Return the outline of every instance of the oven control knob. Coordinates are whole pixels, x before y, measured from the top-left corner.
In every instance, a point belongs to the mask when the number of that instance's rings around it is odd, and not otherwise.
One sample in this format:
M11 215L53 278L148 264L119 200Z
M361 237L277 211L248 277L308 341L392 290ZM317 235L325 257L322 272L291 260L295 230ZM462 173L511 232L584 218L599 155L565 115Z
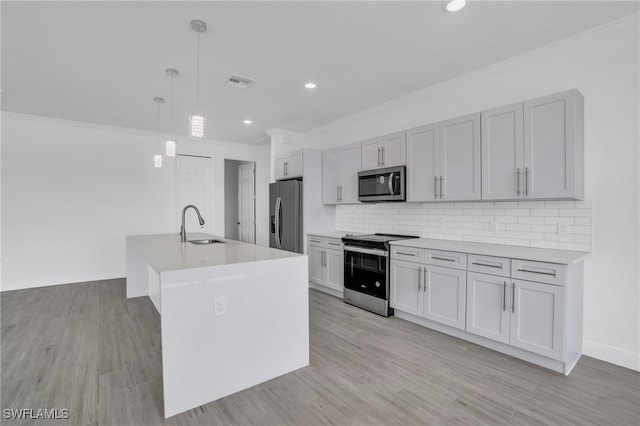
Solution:
M381 286L380 282L376 281L375 285L376 287L380 287Z

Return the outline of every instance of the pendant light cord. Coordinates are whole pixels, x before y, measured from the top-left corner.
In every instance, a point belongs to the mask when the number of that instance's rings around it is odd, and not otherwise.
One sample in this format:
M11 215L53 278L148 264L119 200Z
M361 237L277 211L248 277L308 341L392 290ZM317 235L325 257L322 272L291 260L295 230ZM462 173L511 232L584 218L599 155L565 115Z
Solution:
M169 137L173 139L173 133L172 128L173 130L172 123L172 114L173 108L172 110L173 104L173 72L171 72L170 75L170 128Z
M160 104L158 101L157 106L157 148L158 154L160 151L160 137L159 133L160 121Z
M200 106L199 105L199 75L200 61L199 57L200 49L200 32L197 32L197 61L196 80L197 84L196 99L196 107Z

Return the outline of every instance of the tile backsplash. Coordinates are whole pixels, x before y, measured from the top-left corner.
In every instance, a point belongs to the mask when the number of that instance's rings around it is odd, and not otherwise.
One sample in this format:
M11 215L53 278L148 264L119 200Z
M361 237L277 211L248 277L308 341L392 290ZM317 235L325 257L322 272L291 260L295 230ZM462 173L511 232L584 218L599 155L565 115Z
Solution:
M591 201L527 201L505 202L466 202L421 204L417 203L391 203L344 205L338 205L336 211L336 230L358 232L378 232L406 234L429 238L501 244L582 251L591 251Z

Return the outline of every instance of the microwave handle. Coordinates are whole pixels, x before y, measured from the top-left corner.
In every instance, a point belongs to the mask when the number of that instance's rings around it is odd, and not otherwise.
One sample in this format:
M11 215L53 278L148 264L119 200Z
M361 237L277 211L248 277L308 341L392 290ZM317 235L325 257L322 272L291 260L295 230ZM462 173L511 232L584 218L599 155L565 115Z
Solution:
M389 180L389 189L390 195L393 195L394 193L394 183L393 179L394 173L390 173Z

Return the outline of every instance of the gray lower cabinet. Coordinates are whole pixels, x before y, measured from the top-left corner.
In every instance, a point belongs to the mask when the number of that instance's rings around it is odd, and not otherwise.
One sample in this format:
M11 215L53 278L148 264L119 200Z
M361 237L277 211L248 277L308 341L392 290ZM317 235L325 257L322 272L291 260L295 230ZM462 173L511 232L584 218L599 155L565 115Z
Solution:
M563 359L565 288L560 286L526 281L469 272L467 279L467 323L466 330L471 333L514 346L540 355L559 360Z
M466 271L401 260L392 259L390 263L391 271L391 290L390 307L456 328L465 329Z
M584 199L584 141L583 96L576 90L571 90L515 104L481 112L482 144L482 200L537 199Z
M583 271L581 263L568 265L465 253L439 251L430 249L393 245L391 252L391 305L396 311L395 316L465 339L566 374L574 367L582 354L582 289ZM445 261L452 267L437 266L431 263Z
M342 243L339 239L331 238L323 238L312 236L308 236L308 242L307 253L309 261L309 281L311 282L338 292L344 291L343 247Z

